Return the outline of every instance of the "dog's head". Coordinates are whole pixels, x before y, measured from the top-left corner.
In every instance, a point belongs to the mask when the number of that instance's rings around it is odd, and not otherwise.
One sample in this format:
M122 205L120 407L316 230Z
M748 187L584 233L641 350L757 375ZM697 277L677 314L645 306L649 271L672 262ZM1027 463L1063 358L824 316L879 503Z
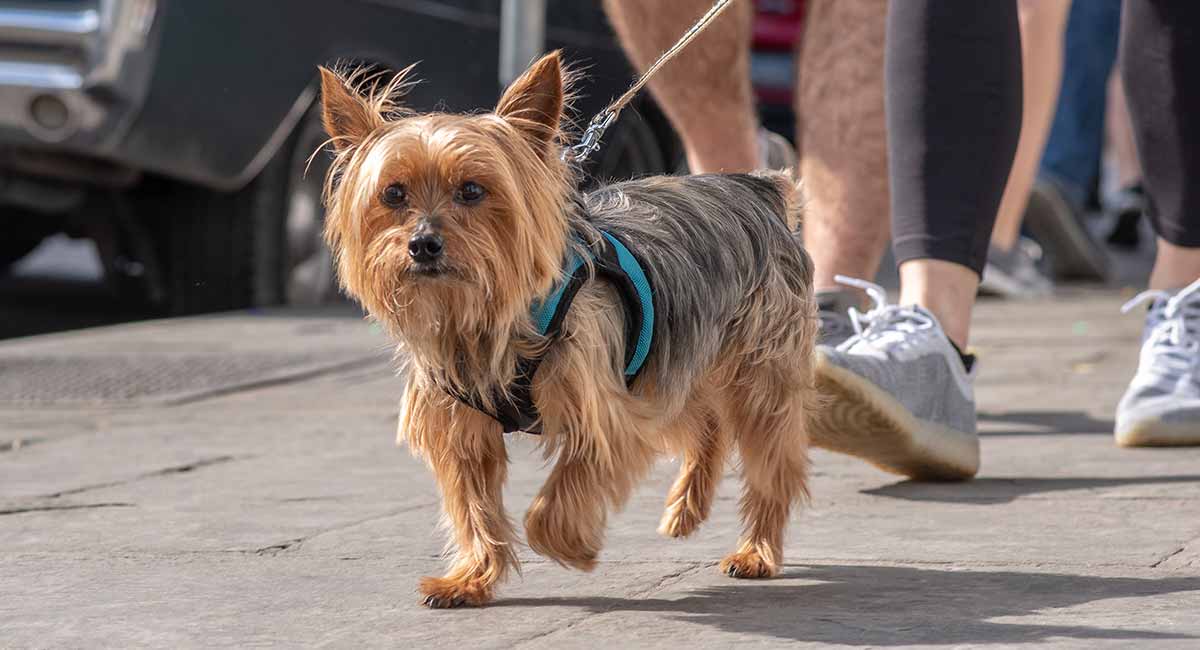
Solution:
M341 286L394 334L411 344L444 337L448 333L502 332L527 314L530 301L547 291L558 275L568 238L566 214L574 187L568 167L559 160L565 95L563 70L557 51L540 59L508 88L492 112L480 114L415 113L401 106L399 96L408 85L402 73L383 89L370 90L362 75L341 75L322 68L323 120L336 156L326 187L326 238L334 254Z

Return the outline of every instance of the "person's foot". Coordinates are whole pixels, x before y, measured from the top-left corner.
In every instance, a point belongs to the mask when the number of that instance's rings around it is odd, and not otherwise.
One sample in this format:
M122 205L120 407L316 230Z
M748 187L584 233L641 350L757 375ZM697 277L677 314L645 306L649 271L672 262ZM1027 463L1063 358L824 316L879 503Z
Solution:
M1032 188L1024 218L1025 225L1049 255L1054 276L1061 279L1103 281L1107 279L1109 266L1105 252L1092 238L1082 221L1080 208L1075 207L1053 180L1039 179Z
M836 347L856 333L850 317L850 311L859 307L859 294L850 290L822 290L816 292L816 296L820 326L818 340L818 345Z
M1138 369L1117 408L1115 432L1116 443L1122 447L1200 445L1200 279L1178 292L1146 291L1124 304L1122 311L1127 312L1147 301L1152 301L1147 315Z
M838 276L838 282L864 289L876 305L864 315L853 309L850 315L856 334L835 347L820 345L817 349L817 386L828 403L814 418L811 440L819 447L859 457L887 471L917 479L956 480L972 478L979 468L979 450L971 371L973 357L963 357L946 336L936 318L923 307L887 305L885 292L879 285Z
M1033 299L1049 296L1053 290L1053 282L1040 271L1037 265L1041 255L1040 247L1033 241L1022 238L1007 252L991 246L979 289L981 294L1017 299Z

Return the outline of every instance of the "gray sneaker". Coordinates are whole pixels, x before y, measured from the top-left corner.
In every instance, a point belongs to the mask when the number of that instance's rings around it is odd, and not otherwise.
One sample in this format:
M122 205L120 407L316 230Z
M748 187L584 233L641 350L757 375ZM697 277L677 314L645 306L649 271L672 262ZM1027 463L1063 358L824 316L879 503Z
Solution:
M972 376L933 315L919 306L887 305L884 289L868 282L838 276L838 282L864 289L876 305L864 315L852 309L851 320L857 333L836 347L817 346L817 388L830 402L815 418L812 435L814 445L859 457L887 471L917 479L958 480L974 477L980 464Z
M1022 238L1010 251L1002 251L993 247L989 249L988 258L979 288L981 294L1017 299L1035 299L1049 296L1053 290L1053 282L1039 270L1037 264L1041 257L1041 249L1035 242Z
M1080 210L1070 202L1066 195L1054 181L1040 178L1032 187L1023 222L1049 254L1055 277L1062 279L1074 279L1103 282L1107 279L1110 265L1105 251L1092 237L1082 221Z
M1152 301L1146 320L1138 369L1117 408L1115 434L1117 444L1124 447L1200 445L1200 279L1178 292L1146 291L1124 304L1122 311L1127 312L1148 300Z
M824 290L816 292L816 296L820 326L818 340L818 344L832 347L836 347L856 333L850 317L851 310L856 309L859 304L859 293L847 290Z

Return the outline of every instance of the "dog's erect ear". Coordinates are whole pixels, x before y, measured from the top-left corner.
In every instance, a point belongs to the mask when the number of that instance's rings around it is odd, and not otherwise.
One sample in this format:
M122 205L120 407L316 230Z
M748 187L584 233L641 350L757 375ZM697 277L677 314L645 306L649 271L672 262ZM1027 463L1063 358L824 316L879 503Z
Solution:
M319 67L321 78L321 88L324 129L331 138L334 148L339 151L358 145L369 133L383 124L383 117L361 96L349 87L339 75L324 67Z
M544 147L554 139L558 132L564 108L564 78L559 51L554 51L543 56L509 86L497 104L495 112L522 131L536 143Z

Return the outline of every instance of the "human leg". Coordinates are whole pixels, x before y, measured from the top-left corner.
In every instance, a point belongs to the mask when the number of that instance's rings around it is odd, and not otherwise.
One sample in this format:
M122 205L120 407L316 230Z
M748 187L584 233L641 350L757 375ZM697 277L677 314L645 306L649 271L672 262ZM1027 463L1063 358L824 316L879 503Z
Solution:
M818 364L819 390L832 397L833 405L813 424L815 444L855 455L886 469L917 478L969 478L978 470L979 454L971 379L973 358L961 352L967 340L970 314L993 223L1019 137L1021 101L1020 43L1015 3L1011 0L965 3L949 0L912 0L890 3L887 31L886 80L891 198L895 252L901 264L901 305L887 305L882 287L842 278L868 291L876 307L855 317L859 333L835 348L821 347Z
M1015 3L1011 0L959 3L943 0L921 0L893 4L889 13L887 67L888 124L894 249L902 272L900 304L918 304L931 309L950 338L962 349L967 343L970 315L979 274L984 266L988 242L1019 137L1021 114L1021 74L1020 41ZM950 288L950 297L938 299L942 287Z
M1195 82L1193 66L1200 54L1200 5L1162 0L1128 0L1122 33L1121 69L1148 198L1147 216L1157 233L1160 243L1149 290L1126 305L1127 310L1142 301L1150 301L1138 370L1116 412L1116 439L1125 446L1200 444L1200 194L1200 119L1200 87Z
M806 8L805 31L799 54L796 106L801 177L805 183L807 201L804 228L805 246L814 260L814 287L818 292L847 289L835 281L835 275L874 278L884 254L890 235L887 166L887 144L883 77L887 0L811 0Z
M749 2L737 2L707 28L689 47L686 53L666 65L650 81L649 88L682 139L690 171L696 172L744 172L760 167L758 123L754 108L750 74L750 46L752 7ZM604 7L627 53L640 70L644 70L679 38L711 5L711 0L679 0L669 3L638 0L605 0Z
M1021 0L1018 5L1021 35L1022 60L1031 64L1023 66L1023 93L1022 124L1017 150L1001 202L991 240L993 246L1002 251L1010 250L1017 243L1030 189L1035 177L1057 101L1062 72L1062 38L1072 0Z
M1030 192L1023 223L1049 255L1054 276L1061 278L1091 280L1103 280L1107 277L1108 261L1103 249L1091 236L1084 222L1084 207L1097 178L1102 150L1106 87L1116 56L1122 0L1087 0L1072 3L1063 40L1062 82L1058 102L1038 171L1038 177Z

